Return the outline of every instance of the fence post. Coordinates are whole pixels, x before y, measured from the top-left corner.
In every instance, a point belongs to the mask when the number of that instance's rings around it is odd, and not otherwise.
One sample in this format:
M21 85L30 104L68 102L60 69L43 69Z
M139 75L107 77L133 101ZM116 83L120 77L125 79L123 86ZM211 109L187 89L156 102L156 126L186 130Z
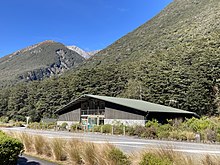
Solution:
M124 137L126 133L125 126L123 127L123 131Z
M112 136L114 133L114 128L112 124Z

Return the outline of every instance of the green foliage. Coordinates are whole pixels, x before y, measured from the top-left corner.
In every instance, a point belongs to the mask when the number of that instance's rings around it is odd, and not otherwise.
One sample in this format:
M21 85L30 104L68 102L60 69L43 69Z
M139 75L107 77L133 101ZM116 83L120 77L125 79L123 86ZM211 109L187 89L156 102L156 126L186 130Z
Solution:
M220 94L219 90L220 86L220 74L219 63L220 59L219 42L220 37L219 28L220 19L215 18L219 13L218 0L208 1L202 0L197 3L193 1L175 1L164 10L159 15L127 35L118 40L110 46L103 50L95 57L87 61L81 66L70 71L62 76L29 83L19 84L10 88L5 88L0 90L0 116L7 116L11 119L25 120L24 116L31 116L32 121L39 121L44 117L54 117L54 112L62 106L81 95L86 94L92 94L112 96L119 96L138 99L174 107L181 109L195 112L201 115L215 115L219 113L220 107ZM42 58L35 58L30 61L32 70L34 61L39 67L39 62L50 62L55 60L49 53L41 56ZM58 44L51 47L42 47L48 52ZM5 71L4 67L0 66L0 70ZM24 62L21 66L26 66L27 62ZM31 54L25 54L28 58ZM33 73L38 73L39 71Z
M65 121L64 123L61 124L60 127L61 130L66 130L68 125Z
M18 140L14 138L10 137L9 136L4 134L5 133L0 132L0 159L1 165L16 165L18 159L18 155L23 151L23 144Z
M112 133L112 125L108 124L106 124L102 126L102 133Z
M131 163L129 159L122 151L117 148L113 147L109 152L107 156L113 163L113 164L122 165L130 165Z
M156 154L152 153L145 153L142 157L140 162L139 165L170 165L174 164L170 161L170 159L164 156L165 157L161 157Z
M33 123L29 123L28 128L35 129L54 129L56 127L56 123L51 122L47 123L39 122L40 123L36 122L31 122Z
M80 129L80 124L78 123L74 123L76 124L72 124L70 128L70 129L72 132L76 131Z
M0 59L0 87L18 83L19 82L26 81L41 80L50 76L59 74L63 71L69 68L74 67L78 64L82 63L85 59L77 53L67 48L63 44L51 41L46 41L41 43L31 46L26 49L21 50ZM65 60L61 59L65 57ZM65 63L63 67L63 63Z
M210 128L210 129L214 129L215 127L216 125L217 127L216 123L213 122L213 121L206 117L202 117L201 119L194 118L188 119L186 123L187 127L188 127L194 131L197 132L201 132L203 130Z
M101 129L102 125L95 125L93 128L94 132L101 132Z

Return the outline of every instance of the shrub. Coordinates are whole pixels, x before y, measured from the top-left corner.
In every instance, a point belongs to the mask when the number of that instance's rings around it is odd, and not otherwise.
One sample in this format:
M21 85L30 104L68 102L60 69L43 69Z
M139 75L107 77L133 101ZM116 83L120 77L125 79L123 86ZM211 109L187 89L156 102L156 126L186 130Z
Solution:
M70 128L71 132L74 132L80 129L80 127L79 123L74 123L76 124L72 124Z
M32 124L31 122L28 126L28 128L33 129L40 129L41 127L40 128L40 123L34 122Z
M150 127L146 128L146 129L141 135L141 137L152 138L156 138L157 136L157 132L156 128L152 127Z
M134 134L135 130L135 127L133 126L126 126L126 132L128 135L132 135L132 136L136 134Z
M154 153L145 153L142 157L140 162L139 165L170 165L174 164L170 161L170 159L164 156L165 157L160 157L160 156Z
M24 127L24 124L26 123L22 122L16 122L12 124L14 125L12 126L19 127Z
M68 125L65 121L64 123L61 124L60 127L61 130L66 130Z
M157 120L153 119L154 120L149 121L144 125L147 127L151 127L158 128L160 125Z
M216 131L214 131L210 129L208 129L201 131L202 133L202 139L205 141L215 142L217 139L217 135Z
M169 138L172 139L179 140L180 138L180 132L176 130L175 131L171 131L169 134Z
M107 157L111 160L112 164L123 165L130 165L131 163L129 159L120 149L113 147L108 153Z
M96 125L93 127L94 131L95 132L101 132L101 127L104 125Z
M112 125L108 124L106 124L102 126L102 133L112 133Z
M1 165L16 165L18 158L19 154L23 151L23 144L18 140L14 138L10 137L6 135L1 132L0 133L0 159Z
M113 133L116 134L123 134L124 129L124 125L113 125Z
M136 126L135 127L134 135L136 135L140 137L141 137L142 134L146 131L146 127L138 125Z
M195 140L196 135L195 134L194 132L188 131L185 131L181 132L181 137L180 135L181 140L187 140L188 141Z

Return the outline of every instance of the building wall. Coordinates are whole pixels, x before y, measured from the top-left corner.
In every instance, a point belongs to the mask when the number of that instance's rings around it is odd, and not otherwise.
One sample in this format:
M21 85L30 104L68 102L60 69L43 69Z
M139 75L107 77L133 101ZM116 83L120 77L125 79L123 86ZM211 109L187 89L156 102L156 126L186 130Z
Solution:
M118 122L122 123L127 126L129 126L140 125L145 126L145 120L135 120L121 119L104 119L104 124L111 124L112 125L117 123Z
M144 120L144 116L140 114L128 112L127 111L117 110L118 109L120 108L116 107L117 109L113 109L113 108L106 107L105 110L105 119L120 119L135 120Z
M79 122L80 120L80 108L77 109L72 111L71 111L67 113L65 113L61 115L59 115L58 121L69 121L73 122L71 121Z

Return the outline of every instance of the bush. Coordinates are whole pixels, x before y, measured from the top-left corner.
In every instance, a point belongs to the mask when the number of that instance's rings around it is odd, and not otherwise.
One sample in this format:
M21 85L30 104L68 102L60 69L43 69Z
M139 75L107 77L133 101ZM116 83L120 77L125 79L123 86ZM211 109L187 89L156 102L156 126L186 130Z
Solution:
M116 134L123 134L124 126L125 125L120 124L122 125L113 125L113 133Z
M61 124L60 127L61 130L66 130L68 125L65 121L64 123Z
M95 132L101 132L101 127L104 125L96 125L93 127L94 131Z
M135 127L133 126L126 126L126 130L127 134L132 136L136 134L134 134L135 130Z
M79 123L74 123L76 124L72 124L70 128L71 132L74 132L80 129L80 127Z
M112 133L112 125L108 124L106 124L102 126L102 133Z
M14 125L12 126L19 127L24 127L24 124L26 123L22 122L16 122L12 124Z
M40 129L41 128L40 123L34 122L32 124L31 122L28 126L28 128L33 129Z
M156 138L157 136L157 132L156 128L152 127L149 127L145 129L145 130L141 135L141 137L150 138Z
M128 158L122 151L117 148L113 147L109 152L108 154L108 158L114 163L112 164L123 165L130 165L131 163Z
M159 155L152 153L145 153L142 157L140 162L139 165L170 165L174 164L170 161L170 159L164 156L165 157L160 157Z
M23 151L23 144L18 140L14 138L8 136L1 132L0 133L0 159L1 165L16 165L17 163L18 158L19 154Z
M141 137L144 132L146 132L146 127L138 125L136 127L135 126L134 135L138 135L137 136Z

